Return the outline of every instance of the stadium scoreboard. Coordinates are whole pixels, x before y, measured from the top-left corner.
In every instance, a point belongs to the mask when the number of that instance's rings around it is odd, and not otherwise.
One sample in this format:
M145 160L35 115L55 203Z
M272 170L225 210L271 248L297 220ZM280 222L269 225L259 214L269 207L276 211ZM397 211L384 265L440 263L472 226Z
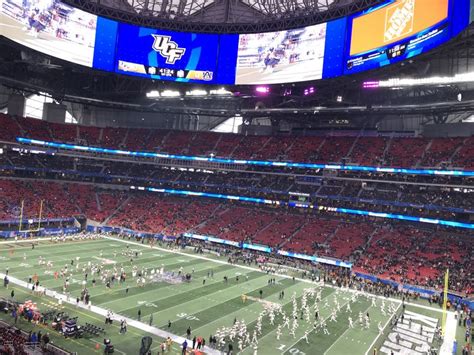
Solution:
M471 10L474 6L474 0L387 0L376 6L343 18L305 27L274 32L241 34L217 34L178 32L145 27L119 22L82 11L64 3L60 0L0 0L0 34L27 47L67 61L101 70L153 79L193 83L237 85L279 84L330 78L364 71L384 66L422 54L444 43L458 34L469 25Z
M306 193L296 192L289 192L289 202L295 204L295 206L300 207L308 207L311 203L311 201L310 194Z

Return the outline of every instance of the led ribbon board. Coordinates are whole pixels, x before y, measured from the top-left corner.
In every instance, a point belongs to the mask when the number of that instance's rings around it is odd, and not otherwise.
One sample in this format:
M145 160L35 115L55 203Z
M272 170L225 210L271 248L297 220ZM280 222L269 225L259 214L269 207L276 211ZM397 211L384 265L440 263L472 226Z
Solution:
M184 233L183 236L188 238L193 239L212 242L219 244L231 245L235 247L240 247L244 249L249 249L269 253L273 251L280 255L304 260L313 262L317 263L321 263L348 268L352 268L352 263L330 258L319 257L312 255L308 255L297 253L290 252L282 250L274 250L268 246L244 243L240 244L239 242L231 241L214 237L212 236L201 235L190 233Z
M93 147L52 142L21 137L17 137L17 141L20 143L30 144L59 149L98 153L136 157L155 158L170 159L188 161L198 161L214 163L220 163L241 165L258 166L288 168L317 169L323 169L362 172L374 172L396 174L419 175L450 176L457 176L470 177L474 176L474 171L466 170L419 169L398 168L390 167L355 166L349 165L327 164L300 163L250 160L231 159L210 157L201 157L148 152L119 150L105 148Z
M452 227L470 229L474 229L474 223L465 223L461 222L438 219L418 217L398 214L375 212L361 210L333 207L327 207L323 206L310 205L300 207L347 214L353 214L380 218L384 218L434 224ZM187 196L212 198L247 202L259 204L266 204L287 205L291 207L299 208L300 206L282 201L278 201L259 198L233 195L198 192L183 190L160 188L130 186L131 190L147 191L167 194Z

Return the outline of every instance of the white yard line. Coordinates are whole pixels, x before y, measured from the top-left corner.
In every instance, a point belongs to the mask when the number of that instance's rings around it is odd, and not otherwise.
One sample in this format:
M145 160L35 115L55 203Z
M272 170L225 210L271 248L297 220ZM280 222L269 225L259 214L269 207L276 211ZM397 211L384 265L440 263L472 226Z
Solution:
M355 328L352 328L348 327L331 345L324 353L323 355L326 355L330 350L338 341L342 339L343 335L350 330ZM366 314L372 307L373 306L369 306L364 312L361 313Z
M302 337L292 344L285 350L281 353L282 355L284 354L291 349L302 340L303 340L303 337ZM350 298L348 301L340 305L342 313L342 308L351 302ZM311 329L308 334L308 335L314 332L314 327L311 327ZM323 320L327 321L331 316L331 314L330 314ZM325 298L332 296L337 296L336 294L332 294L326 297ZM322 307L324 307L323 305Z
M379 333L373 341L369 346L367 351L365 354L365 355L369 355L370 351L371 352L374 345L377 341L379 337L383 334L387 326L394 316L396 316L396 315L402 304L400 303L394 313L387 321L384 325L383 327L383 331Z
M11 244L30 243L36 241L51 241L51 237L45 237L41 238L25 239L11 240L7 239L6 241L0 241L0 244ZM79 239L78 242L85 242L96 241L100 240L100 238L96 238L98 239ZM73 239L73 236L65 236L66 241L68 239ZM55 239L58 237L54 237L54 241L58 241L58 244L63 242L58 239Z

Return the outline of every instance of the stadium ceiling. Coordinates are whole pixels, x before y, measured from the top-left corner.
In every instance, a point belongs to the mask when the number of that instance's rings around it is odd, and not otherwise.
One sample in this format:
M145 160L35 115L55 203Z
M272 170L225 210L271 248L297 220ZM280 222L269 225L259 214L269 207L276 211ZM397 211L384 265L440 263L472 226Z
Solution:
M301 27L323 22L348 15L368 8L382 2L382 0L222 0L62 0L66 3L89 12L102 16L125 22L132 23L142 26L181 31L215 33L246 33L275 31Z

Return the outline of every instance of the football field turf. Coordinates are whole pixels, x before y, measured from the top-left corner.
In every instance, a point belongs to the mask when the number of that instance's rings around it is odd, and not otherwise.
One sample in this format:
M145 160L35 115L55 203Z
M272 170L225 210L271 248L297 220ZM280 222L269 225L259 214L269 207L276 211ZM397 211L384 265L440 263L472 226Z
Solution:
M90 292L92 305L113 311L116 315L137 319L139 310L144 327L129 327L129 332L123 336L118 334L118 321L111 326L104 325L104 317L91 311L66 304L62 306L72 316L79 315L79 323L89 322L104 327L119 353L138 354L141 337L147 334L146 329L152 315L152 326L179 336L185 336L187 327L191 327L193 335L205 337L207 346L209 336L223 327L231 328L236 319L245 323L248 331L253 334L261 312L274 306L281 307L285 314L292 315L295 299L298 306L298 325L293 336L286 327L277 341L277 326L283 323L282 316L276 312L273 326L268 313L263 316L261 330L258 335L258 354L371 354L374 347L381 348L388 335L392 313L388 312L389 304L398 315L402 312L401 301L368 297L359 293L355 298L353 291L318 285L290 277L269 275L254 268L228 264L224 259L207 254L203 255L157 247L152 249L148 245L117 239L102 239L90 241L73 241L58 243L43 241L33 249L29 243L14 243L0 244L0 272L4 274L7 267L12 278L26 281L36 272L39 277L40 285L63 294L63 280L54 278L53 273L67 265L73 274L69 290L74 301L81 294L83 276L82 267L89 263L104 263L106 269L123 266L128 275L125 284L116 283L109 289L96 277L97 282L94 288L91 282L93 277L89 271L87 286ZM149 282L141 288L131 276L132 264L129 257L122 255L127 247L140 254L132 261L138 268L161 269L177 272L182 266L183 272L192 274L192 281L176 284L163 281ZM41 312L53 308L56 303L53 298L32 295L31 291L11 285L16 291L15 299L20 302L29 299L36 301ZM57 340L82 354L92 351L95 341L102 342L103 336L89 339L74 339L75 344L63 339ZM319 289L322 298L318 303L319 319L326 319L328 334L324 334L322 328L314 329L314 295ZM436 322L442 315L435 309L407 306L405 311L427 316ZM359 315L370 313L370 325L367 330L358 323ZM304 297L311 310L309 320L299 312ZM38 264L39 256L54 264L51 268ZM338 303L340 308L334 322L329 317ZM151 334L154 341L152 348L156 349L162 338ZM254 354L253 346L246 346L241 354ZM2 287L0 295L6 298L10 297L10 291ZM348 322L349 316L354 322L354 328L350 328ZM238 352L238 341L234 340L234 353ZM276 284L269 284L269 278L276 278ZM384 326L384 332L380 335L379 326ZM177 344L171 353L179 352ZM284 298L280 299L280 291L284 291ZM243 301L242 294L247 295L247 301ZM413 330L418 321L414 318ZM386 311L382 312L382 301ZM229 282L223 281L226 275Z

